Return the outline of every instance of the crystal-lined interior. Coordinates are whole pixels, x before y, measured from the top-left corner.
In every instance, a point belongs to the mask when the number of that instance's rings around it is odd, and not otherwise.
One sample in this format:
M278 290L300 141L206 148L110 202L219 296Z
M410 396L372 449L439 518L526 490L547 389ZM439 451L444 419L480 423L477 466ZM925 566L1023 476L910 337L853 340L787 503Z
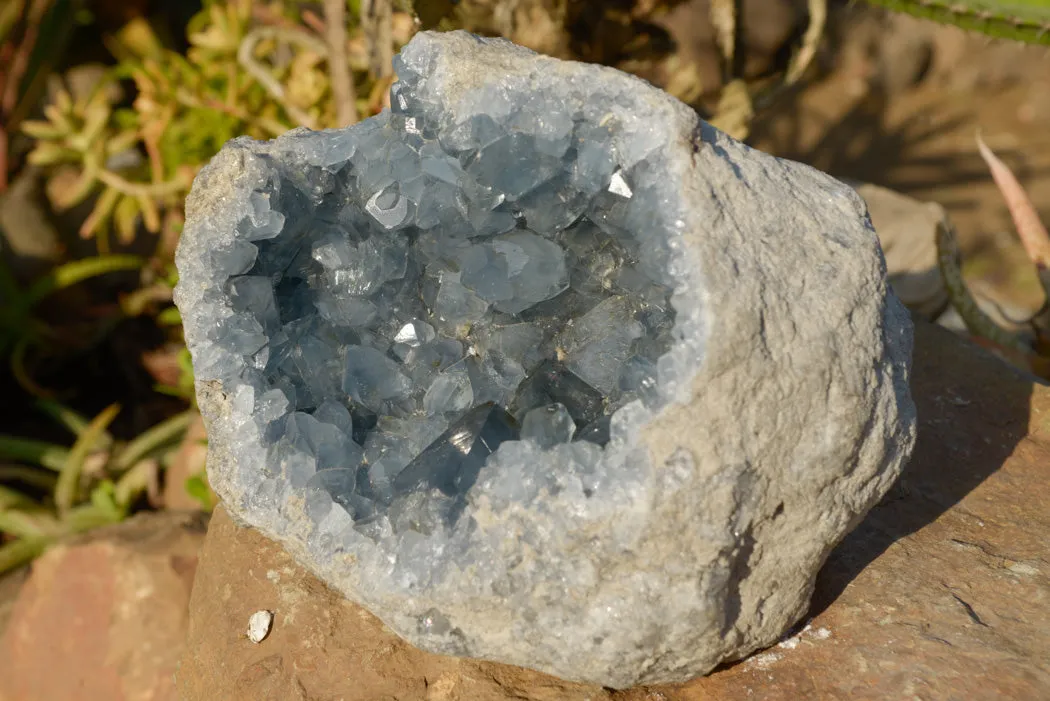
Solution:
M212 340L262 375L268 388L255 399L255 416L270 416L268 468L308 494L307 506L323 514L333 501L345 508L363 533L378 519L387 519L394 532L413 530L426 534L455 522L487 458L507 442L528 441L544 449L579 440L601 446L608 441L612 414L636 399L654 407L662 401L656 380L657 361L671 347L674 318L664 242L626 218L635 174L647 167L644 160L622 168L610 130L548 109L500 123L482 113L455 125L427 125L414 103L409 79L393 89L393 109L316 144L307 175L275 162L277 176L251 196L252 212L239 225L237 246L223 252L225 269L238 271L225 283L229 304L236 313L214 330Z

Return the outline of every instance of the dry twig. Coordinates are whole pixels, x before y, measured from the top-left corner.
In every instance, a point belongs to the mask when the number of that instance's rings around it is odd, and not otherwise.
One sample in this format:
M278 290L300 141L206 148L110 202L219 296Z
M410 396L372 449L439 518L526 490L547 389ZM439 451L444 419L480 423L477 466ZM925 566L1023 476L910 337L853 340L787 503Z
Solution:
M710 11L710 20L715 30L716 36L716 42L721 52L723 80L723 84L728 84L739 77L737 69L737 38L739 34L738 20L740 13L737 0L711 0Z
M256 79L299 125L313 129L317 128L316 121L308 114L287 100L285 88L254 56L255 47L263 40L270 39L300 44L324 57L329 58L328 46L321 40L305 30L280 27L258 27L249 32L243 39L238 48L237 61L252 77Z
M802 46L792 59L787 70L784 81L786 85L791 85L799 80L811 63L815 55L825 28L827 16L827 0L808 0L809 23L803 38Z
M16 38L19 33L18 27L13 27L6 42L0 46L0 193L7 190L8 152L10 134L16 127L14 114L18 105L19 91L33 50L36 44L40 26L51 0L28 0L18 23L21 28L21 41L16 43Z
M325 24L325 37L328 47L328 63L333 97L336 108L338 126L345 126L357 122L356 93L347 58L346 0L324 0Z
M393 45L393 11L391 0L361 0L360 11L361 26L369 43L369 53L372 63L372 72L379 79L385 78L392 75Z

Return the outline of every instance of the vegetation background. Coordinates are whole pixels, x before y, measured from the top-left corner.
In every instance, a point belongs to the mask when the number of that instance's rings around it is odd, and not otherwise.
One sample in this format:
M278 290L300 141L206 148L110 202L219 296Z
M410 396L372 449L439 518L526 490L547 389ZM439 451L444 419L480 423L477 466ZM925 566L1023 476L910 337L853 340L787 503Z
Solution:
M878 0L890 10L819 0L214 0L1 0L0 5L0 572L18 567L66 536L118 521L139 509L212 507L204 470L205 438L194 403L192 370L170 295L177 278L172 259L183 221L182 204L197 171L228 140L241 134L265 140L299 125L315 129L347 125L376 114L387 106L392 55L419 30L460 28L510 39L553 56L612 65L648 79L683 100L721 128L766 150L816 165L836 175L879 183L945 205L953 218L937 231L940 265L955 306L972 335L1020 365L1049 377L1046 296L1050 241L1040 223L1050 205L1050 63L1050 1L1014 0L1008 12L990 0L951 3ZM995 42L903 16L902 11L1010 40ZM983 160L973 136L978 126L1020 177L986 151Z

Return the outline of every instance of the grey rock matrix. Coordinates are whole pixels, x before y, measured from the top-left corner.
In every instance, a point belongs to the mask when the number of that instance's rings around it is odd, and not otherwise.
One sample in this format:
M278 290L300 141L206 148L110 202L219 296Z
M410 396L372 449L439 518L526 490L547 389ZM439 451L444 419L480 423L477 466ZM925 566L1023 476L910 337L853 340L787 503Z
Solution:
M811 168L754 151L710 127L684 105L648 84L614 70L545 58L507 42L454 33L417 35L397 59L391 111L344 130L292 132L269 143L236 138L200 173L187 204L187 222L176 258L181 278L176 294L193 357L200 407L208 426L210 481L236 519L281 542L297 559L414 644L430 651L506 662L612 687L685 680L774 642L805 613L817 571L832 548L890 487L915 443L915 415L908 388L912 324L887 286L883 258L863 203L853 190Z

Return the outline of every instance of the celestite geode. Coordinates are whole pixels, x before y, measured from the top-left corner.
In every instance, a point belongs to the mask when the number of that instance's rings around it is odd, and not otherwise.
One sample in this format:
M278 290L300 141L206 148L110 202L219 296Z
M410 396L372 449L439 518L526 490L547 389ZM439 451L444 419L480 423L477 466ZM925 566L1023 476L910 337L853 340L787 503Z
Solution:
M754 152L712 129L672 97L618 71L543 58L511 43L458 33L417 35L396 60L390 111L344 130L292 132L271 142L230 141L194 184L179 252L177 302L183 315L209 438L209 476L233 516L283 543L299 560L416 645L433 651L509 662L609 686L687 679L773 641L804 613L815 574L829 550L889 487L914 442L914 411L907 389L911 321L886 285L882 255L861 201L852 190L811 169Z

